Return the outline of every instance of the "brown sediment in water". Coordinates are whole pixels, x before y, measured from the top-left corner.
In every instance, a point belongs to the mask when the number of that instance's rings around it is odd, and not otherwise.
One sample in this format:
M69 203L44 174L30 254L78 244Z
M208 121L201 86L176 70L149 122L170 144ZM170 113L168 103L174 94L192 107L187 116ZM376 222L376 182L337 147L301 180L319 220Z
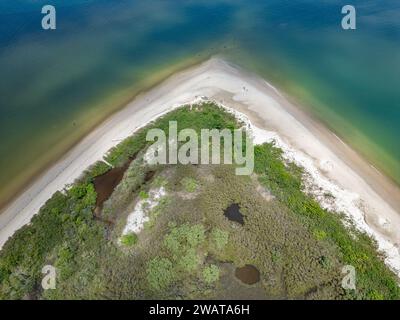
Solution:
M240 268L236 268L235 273L235 277L242 281L244 283L250 285L254 284L260 281L260 273L258 269L255 266L251 265L245 265L244 267Z
M128 168L130 164L133 160L132 158L126 162L122 167L116 167L101 175L94 178L94 185L97 196L96 201L95 216L99 216L103 206L103 203L108 200L111 195L116 187L121 181L125 172Z

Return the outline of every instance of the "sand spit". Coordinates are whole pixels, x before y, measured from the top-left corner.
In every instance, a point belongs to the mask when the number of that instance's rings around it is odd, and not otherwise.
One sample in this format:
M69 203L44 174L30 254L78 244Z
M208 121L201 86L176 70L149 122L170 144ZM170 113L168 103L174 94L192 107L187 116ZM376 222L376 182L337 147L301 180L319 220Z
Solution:
M378 240L379 248L387 254L386 262L400 276L400 189L318 122L304 112L275 88L264 80L237 68L218 58L213 58L208 61L190 69L175 74L159 85L138 97L95 129L34 182L0 214L0 247L17 230L30 221L32 217L54 192L62 189L74 182L86 168L95 162L102 159L108 150L149 122L181 105L197 101L202 97L212 99L230 108L249 121L257 143L274 140L284 150L285 158L304 167L307 174L307 187L320 201L323 206L344 212L357 226ZM334 202L327 203L319 192L330 191L336 197Z

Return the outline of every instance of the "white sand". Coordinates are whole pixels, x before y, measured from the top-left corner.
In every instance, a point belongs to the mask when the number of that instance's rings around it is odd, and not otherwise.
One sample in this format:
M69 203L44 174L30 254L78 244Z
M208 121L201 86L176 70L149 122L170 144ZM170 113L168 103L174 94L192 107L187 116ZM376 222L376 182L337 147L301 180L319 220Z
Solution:
M166 195L166 191L164 187L157 189L153 189L149 191L149 198L139 200L136 204L133 211L128 215L126 224L123 230L122 234L125 235L133 232L136 234L140 232L144 227L145 222L149 221L148 213L159 204L160 200Z
M400 275L400 255L399 251L400 239L400 189L374 169L334 135L290 102L272 86L262 79L233 67L222 60L214 58L201 65L176 74L148 92L139 96L124 108L106 121L84 139L38 179L8 207L0 215L0 247L18 229L29 222L32 217L53 193L72 183L88 166L101 159L110 148L148 122L180 105L190 102L201 96L207 96L245 114L256 127L257 139L276 140L285 151L285 157L305 167L311 180L307 184L311 192L317 195L318 186L330 191L337 197L335 204L328 204L320 199L324 206L333 205L350 216L357 226L376 238L380 247L388 256L387 263Z

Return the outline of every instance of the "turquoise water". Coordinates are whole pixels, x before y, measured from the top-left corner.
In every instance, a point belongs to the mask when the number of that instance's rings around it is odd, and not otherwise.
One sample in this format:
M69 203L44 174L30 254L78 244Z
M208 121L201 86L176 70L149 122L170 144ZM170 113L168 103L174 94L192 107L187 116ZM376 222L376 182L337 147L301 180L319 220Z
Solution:
M345 31L341 29L341 7L349 2L332 0L208 1L153 1L77 1L51 1L1 0L0 8L0 202L11 195L29 176L86 132L104 116L114 110L141 89L160 79L180 66L195 62L217 53L261 75L282 89L330 126L334 131L400 184L400 2L396 0L373 1L369 0L351 1L357 10L357 30ZM41 29L41 6L52 3L57 11L57 31L45 31Z

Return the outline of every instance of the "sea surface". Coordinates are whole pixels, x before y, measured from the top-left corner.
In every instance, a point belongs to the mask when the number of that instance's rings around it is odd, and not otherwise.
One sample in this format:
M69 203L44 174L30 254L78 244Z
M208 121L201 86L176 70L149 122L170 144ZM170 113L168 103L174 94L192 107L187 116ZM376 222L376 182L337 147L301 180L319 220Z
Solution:
M232 0L144 0L138 1L106 0L35 0L0 0L0 205L12 196L42 169L57 158L104 118L120 108L136 94L149 88L173 72L217 54L265 78L286 93L324 123L340 137L367 158L371 163L400 184L400 0L268 0L264 1ZM341 26L342 7L347 4L355 5L357 15L357 30L343 30ZM55 5L57 15L57 30L42 30L42 6L47 4Z

